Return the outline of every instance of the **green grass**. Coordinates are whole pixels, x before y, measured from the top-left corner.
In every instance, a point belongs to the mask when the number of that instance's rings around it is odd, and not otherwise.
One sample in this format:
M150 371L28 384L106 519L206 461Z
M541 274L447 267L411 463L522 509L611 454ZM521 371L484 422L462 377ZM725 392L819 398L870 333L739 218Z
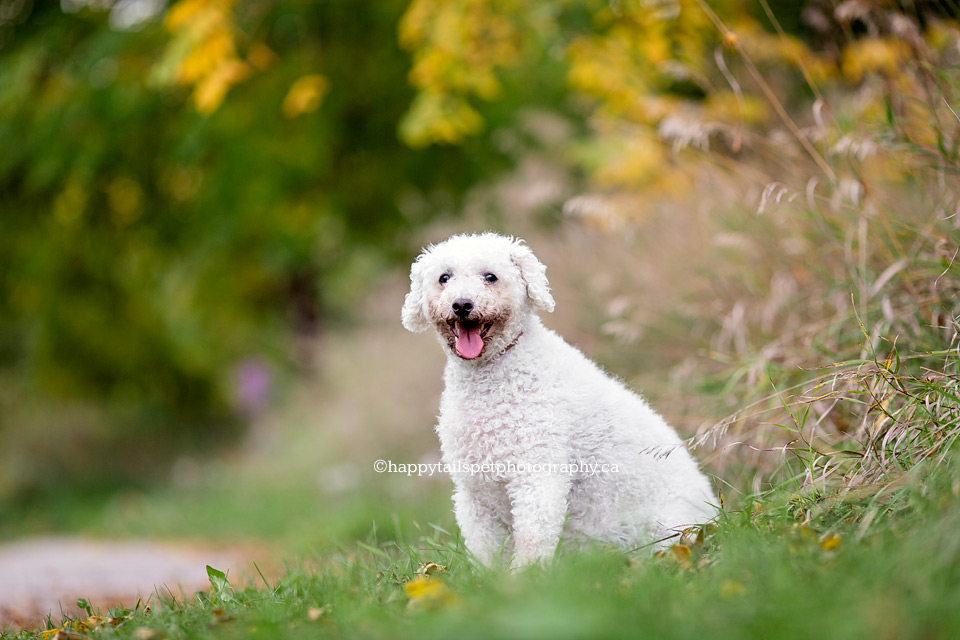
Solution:
M500 569L479 569L472 565L458 538L441 528L425 527L401 533L401 539L385 542L373 537L329 554L305 556L276 579L230 576L227 584L213 571L209 591L181 600L160 596L137 610L108 612L118 624L82 634L94 638L277 638L300 637L363 638L421 637L426 638L569 638L592 637L716 638L952 638L960 631L960 467L953 456L940 466L916 467L895 486L863 490L855 497L819 499L790 496L772 497L724 514L717 528L700 543L691 536L684 548L655 557L603 549L563 555L549 566L513 573ZM411 597L405 587L429 561L447 568L431 574L429 594ZM34 631L5 634L5 638L30 638Z
M431 482L421 478L375 478L342 494L329 495L307 474L298 477L280 473L273 479L249 471L245 465L217 465L198 486L158 486L144 490L132 489L94 497L65 491L54 500L47 500L23 509L0 526L0 536L11 538L55 534L81 534L98 538L136 538L197 541L208 547L213 544L228 546L252 544L273 555L293 556L335 546L338 541L364 539L375 529L380 540L395 540L419 522L437 522L445 526L453 526L449 487L441 479ZM390 491L389 481L417 486L417 492L399 496Z

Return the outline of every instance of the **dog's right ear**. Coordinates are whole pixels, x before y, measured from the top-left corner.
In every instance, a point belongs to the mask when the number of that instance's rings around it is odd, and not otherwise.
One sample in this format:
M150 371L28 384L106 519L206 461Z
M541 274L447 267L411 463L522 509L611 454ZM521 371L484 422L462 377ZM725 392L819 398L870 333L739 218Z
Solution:
M410 290L407 294L402 309L401 318L403 326L408 330L415 333L419 333L428 329L430 325L424 309L425 303L423 294L422 273L424 268L423 259L426 255L424 251L412 265L410 274L411 286Z

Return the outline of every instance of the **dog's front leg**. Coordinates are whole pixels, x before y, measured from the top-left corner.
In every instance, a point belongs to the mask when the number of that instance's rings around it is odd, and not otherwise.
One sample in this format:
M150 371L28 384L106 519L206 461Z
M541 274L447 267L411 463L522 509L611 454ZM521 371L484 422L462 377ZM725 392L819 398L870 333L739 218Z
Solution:
M490 566L507 539L506 529L494 509L481 500L480 493L473 490L468 482L455 482L456 490L453 497L455 517L468 550L484 565Z
M511 567L518 568L553 557L559 542L568 510L567 498L570 486L570 477L565 475L549 473L543 474L527 473L514 478L506 488L511 501L513 529L514 554Z

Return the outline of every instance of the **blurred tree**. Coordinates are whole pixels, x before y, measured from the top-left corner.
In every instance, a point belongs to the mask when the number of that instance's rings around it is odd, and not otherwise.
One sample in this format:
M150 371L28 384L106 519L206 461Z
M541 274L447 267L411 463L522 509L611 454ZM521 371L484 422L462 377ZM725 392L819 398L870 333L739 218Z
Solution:
M590 122L590 132L570 148L569 161L587 172L595 189L616 196L591 198L598 216L629 217L643 208L621 194L642 191L645 200L654 192L673 197L688 193L699 167L696 156L712 150L711 165L721 156L743 158L745 154L767 154L765 161L781 165L783 159L758 142L757 134L781 127L834 186L839 185L837 172L825 157L824 145L833 142L805 134L790 114L813 97L824 110L823 91L869 83L888 83L882 91L870 91L863 101L863 116L876 121L887 97L934 95L940 89L919 86L904 69L934 63L933 50L948 51L954 24L942 18L960 19L955 3L798 1L772 3L767 0L567 0L555 2L519 2L515 0L412 0L400 23L400 41L413 55L411 81L418 92L402 122L403 137L409 144L458 143L485 130L479 104L503 98L502 80L545 52L566 68L569 93L581 97L581 112ZM843 137L842 129L830 135Z
M460 149L410 150L397 139L397 122L413 94L406 82L407 64L395 40L403 0L365 3L362 8L350 1L240 3L223 0L182 0L157 19L118 25L115 11L125 3L72 1L60 3L6 3L0 16L0 459L0 499L67 481L81 484L143 474L184 444L214 441L234 428L245 385L236 381L254 363L289 362L291 334L315 331L320 319L345 309L363 283L388 260L409 254L405 234L428 220L433 207L399 207L403 194L454 197L506 159L479 143Z

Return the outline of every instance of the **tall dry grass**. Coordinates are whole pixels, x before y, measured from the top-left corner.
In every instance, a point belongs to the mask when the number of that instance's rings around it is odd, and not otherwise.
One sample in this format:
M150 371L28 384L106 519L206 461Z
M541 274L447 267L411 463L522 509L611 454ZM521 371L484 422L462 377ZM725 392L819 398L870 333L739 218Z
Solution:
M818 87L805 72L810 99L788 107L760 74L747 74L782 116L781 129L736 133L744 149L732 150L733 133L705 129L704 136L664 139L678 151L677 160L698 166L697 191L684 206L636 202L651 212L634 225L638 269L657 268L662 278L607 319L613 336L642 345L637 368L683 354L666 382L654 383L686 426L698 429L690 443L725 482L727 493L758 493L778 489L823 495L870 487L877 491L913 470L926 470L951 456L960 432L960 261L960 119L956 106L960 77L952 63L959 40L955 28L941 25L939 50L919 38L908 42L896 72L865 77L857 86Z

